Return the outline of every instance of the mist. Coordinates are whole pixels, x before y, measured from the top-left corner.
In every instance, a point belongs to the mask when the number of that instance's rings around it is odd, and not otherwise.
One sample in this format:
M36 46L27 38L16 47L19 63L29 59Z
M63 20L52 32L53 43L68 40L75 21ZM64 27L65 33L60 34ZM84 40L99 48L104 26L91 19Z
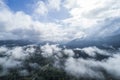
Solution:
M58 46L60 45L51 45L47 44L42 46L31 45L20 47L22 46L14 47L3 47L5 46L0 47L0 58L1 74L0 76L4 76L10 74L10 70L14 69L18 69L17 71L19 74L19 76L28 76L32 74L30 70L29 72L29 68L31 68L34 70L39 68L40 69L44 69L46 65L46 67L48 67L53 66L53 67L58 69L59 70L63 70L65 71L67 75L71 75L79 79L79 78L90 79L104 80L112 78L115 79L119 79L120 73L119 69L120 65L119 66L120 56L120 51L119 49L113 50L107 50L98 48L94 46L93 47L79 48L72 49L62 48ZM43 61L48 59L49 61L46 63L41 63L41 61L39 61L39 59ZM37 60L37 56L39 56L38 61ZM34 57L36 57L36 59L34 62ZM110 78L108 77L109 75L110 77ZM41 59L40 57L41 55ZM32 59L33 61L31 61ZM27 60L27 64L26 62Z

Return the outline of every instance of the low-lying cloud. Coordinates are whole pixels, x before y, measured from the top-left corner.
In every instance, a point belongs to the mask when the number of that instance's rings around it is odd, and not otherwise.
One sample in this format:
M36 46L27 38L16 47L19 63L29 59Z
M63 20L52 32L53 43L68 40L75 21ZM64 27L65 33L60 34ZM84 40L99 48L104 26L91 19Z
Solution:
M24 76L28 76L30 73L25 65L26 61L24 60L28 60L32 57L35 57L35 54L43 56L41 57L39 57L39 59L43 57L43 58L53 59L52 60L52 65L57 68L59 69L63 68L61 69L65 70L68 75L72 75L75 77L79 78L83 78L87 79L88 78L95 79L99 79L101 80L109 78L106 75L115 79L120 79L119 75L120 73L119 66L120 68L119 62L120 64L120 51L119 49L115 50L106 50L100 49L96 47L90 47L73 49L62 48L58 46L60 45L51 45L47 44L42 46L30 45L22 47L17 46L15 47L9 48L11 47L3 47L5 46L0 47L0 64L2 71L0 71L1 75L0 76L2 76L8 74L9 74L9 69L15 69L22 68L20 69L19 70L19 75ZM28 62L26 63L33 68L40 67L44 64L39 64L39 61L35 61L34 63L30 62ZM98 55L102 55L101 60L99 60L96 58ZM84 55L86 55L86 58L84 58ZM104 56L108 56L109 57L104 57ZM48 62L47 66L49 64Z

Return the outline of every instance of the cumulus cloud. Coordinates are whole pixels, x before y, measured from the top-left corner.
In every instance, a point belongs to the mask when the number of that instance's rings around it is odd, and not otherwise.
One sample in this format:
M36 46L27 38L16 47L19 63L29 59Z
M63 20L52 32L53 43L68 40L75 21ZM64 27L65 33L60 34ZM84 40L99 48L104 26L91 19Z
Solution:
M60 42L65 42L70 41L74 39L80 38L85 38L89 36L92 36L97 33L96 37L97 36L103 36L104 33L106 35L104 36L119 34L119 11L119 0L114 1L110 0L111 1L104 0L106 1L95 0L90 2L87 0L82 1L76 0L64 0L66 1L58 0L52 0L42 1L40 0L35 2L32 6L33 6L31 14L28 14L22 11L17 11L15 12L11 10L7 4L5 4L3 0L1 0L0 3L0 28L1 26L0 33L0 40L12 39L16 40L21 39L45 41ZM60 15L66 17L62 20L56 19L51 15L56 15L58 13L64 13L69 15L67 16L63 15ZM53 18L49 20L49 17ZM53 14L52 13L52 11L54 11ZM117 20L116 22L116 18L118 18ZM61 10L65 9L64 10L64 11ZM38 19L35 18L37 17Z
M75 27L76 26L81 26L83 28L87 28L87 33L89 30L91 35L91 33L93 33L92 31L96 32L93 34L96 34L97 32L98 36L100 31L101 33L99 34L104 33L100 36L103 36L103 34L106 35L112 35L115 29L118 28L119 24L118 22L117 24L117 20L119 19L115 19L119 17L119 3L120 1L118 0L114 1L110 0L111 1L103 0L105 1L96 0L92 1L86 0L82 1L76 0L66 0L65 3L64 7L65 6L68 9L71 16L71 17L63 21L66 23L71 25ZM112 22L111 19L114 19L116 23L114 24L113 20ZM110 25L105 25L109 23L110 23L112 24ZM111 29L111 25L115 27L114 28L112 27ZM91 28L91 31L88 29L89 28ZM113 31L110 30L114 29L113 30Z
M73 39L77 37L77 36L82 37L82 35L85 33L83 32L76 33L76 30L75 30L64 28L64 26L60 24L58 24L54 22L48 22L46 23L34 20L33 17L21 11L14 12L9 9L9 8L2 6L1 5L2 10L1 8L0 19L1 17L0 22L1 31L0 34L0 38L1 40L12 39L16 40L21 39L33 40L48 41L58 42L63 40L66 41L70 40L70 38L74 38ZM44 4L46 3L40 2L40 4ZM73 36L75 35L75 37L71 37ZM42 8L41 6L40 8ZM71 32L72 30L72 34ZM32 35L32 39L31 37Z
M65 3L65 5L64 6L70 10L70 13L73 18L78 17L78 19L85 19L89 21L90 22L92 22L92 20L96 20L95 21L99 20L103 20L107 18L113 17L117 17L115 16L119 17L119 0L115 1L109 0L111 1L103 0L105 1L96 0L89 2L89 0L80 1L78 0L70 0L72 1L66 0Z
M48 13L48 10L44 2L40 1L38 1L35 8L35 13L40 15L44 15Z
M33 6L34 11L33 14L38 20L40 18L37 16L45 16L49 15L49 13L55 10L55 11L59 11L61 8L61 0L49 0L43 1L40 0L36 1L36 2Z

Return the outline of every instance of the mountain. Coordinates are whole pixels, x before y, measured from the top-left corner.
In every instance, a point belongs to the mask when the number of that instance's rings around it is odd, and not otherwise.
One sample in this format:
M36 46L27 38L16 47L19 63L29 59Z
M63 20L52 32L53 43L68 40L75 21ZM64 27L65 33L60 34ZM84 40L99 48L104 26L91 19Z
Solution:
M111 36L110 36L102 38L94 38L84 39L86 38L82 39L75 39L65 44L60 44L60 46L63 46L64 45L69 48L81 48L85 47L94 46L101 48L106 48L110 47L108 48L112 47L116 48L120 47L120 34L117 35ZM43 45L47 43L51 44L55 44L57 43L49 42L37 42L26 40L0 40L0 46L5 46L3 45L7 46L11 46L9 47L16 46L23 46L32 44Z
M33 42L28 40L0 40L0 46L6 46L10 47L17 46L23 46L31 44L33 44Z
M79 47L80 48L92 46L96 46L100 48L101 48L105 47L103 48L107 47L105 48L109 47L113 47L117 48L120 47L120 34L118 35L110 36L102 38L98 38L84 39L75 39L67 43L66 46L71 48L75 48Z
M23 40L0 40L0 46L5 46L9 47L20 46L33 45L31 44L38 45L44 45L48 43L51 44L58 44L58 43L47 41L37 41ZM62 46L62 45L61 44L61 46Z

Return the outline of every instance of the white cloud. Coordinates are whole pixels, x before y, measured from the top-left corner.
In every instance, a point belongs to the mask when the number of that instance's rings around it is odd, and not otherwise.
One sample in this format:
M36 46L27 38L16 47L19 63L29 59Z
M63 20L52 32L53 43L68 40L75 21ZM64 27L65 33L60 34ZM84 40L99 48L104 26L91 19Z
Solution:
M11 48L5 47L0 47L0 55L5 55L1 57L0 58L0 65L3 69L4 72L1 72L1 75L7 73L9 68L15 68L24 67L24 70L20 70L20 73L23 73L23 76L25 76L29 74L26 70L26 66L25 66L21 63L24 63L25 59L29 59L29 57L33 57L35 52L36 54L42 54L42 57L48 58L52 57L52 58L55 63L52 64L56 66L54 67L61 68L62 65L62 68L69 74L75 76L79 78L79 77L88 78L92 78L105 80L103 79L106 77L102 71L104 70L108 75L115 78L115 79L119 79L120 77L120 68L119 70L120 64L120 50L103 50L96 47L91 47L79 49L70 49L62 48L57 45L52 45L46 44L46 45L34 47L36 46L32 45L21 47L15 47ZM105 55L110 55L110 57L108 58L106 58L100 61L95 59L94 57L93 58L89 58L85 59L81 57L75 58L74 56L76 53L72 51L75 50L85 51L85 54L91 55L90 56L95 56L95 53L93 52L96 52L104 56ZM36 62L32 63L30 62L28 63L32 68L39 66ZM39 49L38 53L35 51ZM68 56L69 57L65 57L64 54ZM62 59L62 63L61 65L61 61ZM42 51L43 52L39 52L40 51ZM94 54L90 54L93 53L94 53Z
M21 59L25 59L26 57L27 55L28 57L28 54L24 52L23 48L21 47L17 47L13 49L8 52L8 54L10 54L13 59L19 59L17 60Z
M61 51L61 47L60 49L57 45L51 45L47 44L41 47L42 54L41 52L41 54L45 57L50 57L56 54L60 51Z
M120 1L118 0L115 1L111 0L108 1L106 0L103 1L99 0L90 1L88 0L81 1L77 0L66 0L66 2L65 7L69 9L70 11L71 16L75 17L78 16L82 18L93 19L95 18L99 19L104 18L102 19L109 17L114 17L119 16L119 3Z
M0 21L1 32L0 33L0 39L4 40L9 39L16 39L14 40L21 39L25 39L41 41L49 41L58 42L65 41L65 42L76 38L79 37L79 38L83 37L84 33L84 32L78 30L76 33L76 28L71 27L70 29L64 27L64 25L54 22L43 22L37 21L33 19L33 16L31 16L21 11L13 12L6 7L2 8L4 10L1 10L0 17L1 18ZM44 4L45 7L45 3L41 2L40 3L40 4ZM45 10L40 10L43 11ZM74 36L76 37L73 37Z
M83 51L90 56L94 57L98 54L105 55L110 55L112 54L107 54L109 53L105 50L100 49L96 47L86 47L88 48L84 48L80 50Z
M0 47L0 53L4 53L5 52L9 50L5 47Z
M37 15L37 16L42 15L42 16L47 15L50 11L54 10L59 11L61 7L60 8L61 4L61 0L50 0L44 1L38 0L34 5L34 12L35 14L34 15L38 14Z
M69 49L65 49L64 51L63 49L64 54L70 56L68 57L73 57L74 55L74 54L73 50Z
M3 1L0 1L0 40L13 39L24 39L42 41L62 42L72 41L71 40L78 38L82 38L87 37L87 36L96 34L96 36L98 35L102 35L106 33L106 35L116 34L116 30L117 32L119 30L119 26L118 22L114 23L115 24L111 23L114 21L110 20L106 20L109 18L111 19L111 16L115 21L117 16L118 18L119 16L119 0L114 1L110 0L111 1L103 0L105 1L97 0L92 1L86 0L82 1L78 0L67 0L63 1L59 0L52 0L42 1L40 0L36 2L33 7L34 7L33 11L34 12L30 13L34 15L26 14L25 12L21 11L14 12L11 10L9 8ZM44 21L39 21L39 19L36 20L35 17L41 18L40 16L46 15L43 18L47 18L46 19L50 16L47 16L47 13L48 14L53 11L57 12L62 11L63 8L65 8L66 12L68 12L70 17L62 20L58 20L58 22L50 21L48 20L48 22L43 20ZM104 25L106 24L112 24L110 25ZM56 16L55 12L53 15L55 14ZM32 16L35 15L37 16Z
M111 58L108 59L108 61L107 59L105 63L102 64L104 65L102 65L108 73L115 77L115 78L119 79L120 77L120 68L119 70L120 64L119 65L120 61L120 54L116 54Z
M61 6L61 0L48 0L48 7L52 9L54 9L58 11L60 10Z
M38 1L35 6L35 11L34 12L39 15L44 15L48 13L48 11L47 7L45 3L41 1Z
M65 69L68 73L73 75L79 78L80 77L89 78L100 79L104 79L104 78L103 74L99 71L93 70L95 69L91 67L95 67L97 64L97 68L99 68L99 62L95 61L97 62L91 61L93 60L89 60L79 59L70 58L68 59L67 60L65 64Z
M110 28L105 28L107 29L107 33L106 30L105 32L103 28L102 30L97 30L97 32L96 30L96 28L102 28L102 25L103 27L106 23L107 25L107 20L105 19L109 19L113 18L116 19L116 17L120 17L119 15L120 13L120 4L119 6L120 1L118 0L115 1L111 0L107 1L109 0L95 0L91 1L87 0L81 1L83 0L79 1L81 0L66 0L65 3L64 7L68 9L69 11L69 15L70 13L71 17L66 19L67 20L63 20L64 23L69 24L72 26L76 27L76 26L84 28L82 29L87 29L87 32L93 33L94 32L92 31L96 31L96 32L94 33L99 32L101 32L103 30L104 32L102 35L106 33L106 35L109 34L111 35L113 33L110 31L109 33L108 31L113 29ZM116 26L117 28L117 25L113 24L115 28ZM111 26L109 25L107 26L106 27L107 27Z

